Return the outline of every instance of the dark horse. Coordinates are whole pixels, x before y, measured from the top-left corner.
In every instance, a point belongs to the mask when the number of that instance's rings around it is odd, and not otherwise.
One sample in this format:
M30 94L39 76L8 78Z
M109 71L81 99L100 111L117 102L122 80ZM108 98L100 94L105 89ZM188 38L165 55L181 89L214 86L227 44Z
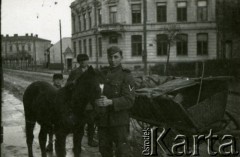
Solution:
M69 133L73 132L73 141L74 147L73 149L75 157L79 157L81 152L81 142L84 132L84 118L83 113L87 104L90 102L92 102L100 96L101 90L99 86L102 76L99 72L98 74L91 66L87 71L78 78L75 83L66 86L58 90L48 83L39 81L35 82L28 86L23 96L23 101L25 114L26 128L26 138L28 149L29 157L33 157L32 145L34 136L33 132L36 121L41 125L39 136L39 141L42 157L47 157L45 145L46 146L47 133L51 130L53 123L54 125L54 130L56 137L55 147L56 153L58 157L65 157L66 153L65 148L66 138Z

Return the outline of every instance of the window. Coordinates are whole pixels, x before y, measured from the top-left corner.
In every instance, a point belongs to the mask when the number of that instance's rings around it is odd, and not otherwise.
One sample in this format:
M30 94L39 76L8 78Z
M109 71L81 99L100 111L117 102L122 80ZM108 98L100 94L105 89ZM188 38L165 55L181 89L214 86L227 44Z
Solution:
M99 57L102 57L102 38L98 38L98 42L99 50Z
M84 12L83 17L83 22L84 30L86 30L86 14Z
M134 35L131 37L132 47L132 56L141 56L142 54L142 36L140 35Z
M17 43L16 46L17 52L19 52L19 45Z
M81 16L79 14L78 18L79 26L79 32L83 31L82 30L81 25Z
M92 57L92 39L89 39L89 56Z
M11 44L9 48L10 52L12 52L12 46Z
M73 47L74 53L74 57L76 57L76 42L73 42Z
M84 53L87 54L87 46L86 39L84 39Z
M166 7L166 3L157 3L157 22L166 22L166 14L167 10Z
M197 20L200 21L207 21L207 1L205 0L199 0L197 4L198 5L197 12Z
M102 23L102 18L101 9L98 9L98 24L101 25Z
M31 45L29 43L28 47L28 51L31 51Z
M198 34L197 37L197 55L207 55L208 53L208 34Z
M117 22L117 7L115 6L113 6L109 8L109 12L110 16L109 14L110 20L110 24L113 24Z
M177 45L176 43L177 47L177 55L187 55L188 53L188 36L185 34L181 34L177 35Z
M167 55L167 45L168 47L167 38L168 38L166 34L160 34L158 35L157 36L157 55L159 56L163 55Z
M22 45L22 51L25 51L25 45Z
M132 7L132 23L134 24L141 23L141 5L139 4L133 4Z
M89 29L93 28L92 27L92 23L91 12L88 12L88 17L89 25Z
M74 30L72 30L74 34L76 31L76 26L75 28L76 24L75 26L76 20L75 22L75 17L76 16L72 15L72 29Z
M187 2L178 2L177 5L177 21L187 21Z
M80 39L79 42L79 54L82 54L82 43Z
M109 42L110 44L114 44L118 43L118 39L117 36L110 36L109 38Z

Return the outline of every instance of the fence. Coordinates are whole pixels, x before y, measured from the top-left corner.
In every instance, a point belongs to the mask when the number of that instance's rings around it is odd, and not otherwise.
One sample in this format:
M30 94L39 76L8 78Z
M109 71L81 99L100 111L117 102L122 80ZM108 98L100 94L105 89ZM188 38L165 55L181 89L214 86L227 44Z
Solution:
M234 59L230 60L210 60L202 62L199 61L195 62L179 62L169 63L168 71L169 75L174 76L197 77L201 76L203 71L203 63L204 65L204 76L232 76L239 77L240 75L240 59ZM150 68L150 73L152 74L165 75L164 72L165 63L161 63L155 65Z

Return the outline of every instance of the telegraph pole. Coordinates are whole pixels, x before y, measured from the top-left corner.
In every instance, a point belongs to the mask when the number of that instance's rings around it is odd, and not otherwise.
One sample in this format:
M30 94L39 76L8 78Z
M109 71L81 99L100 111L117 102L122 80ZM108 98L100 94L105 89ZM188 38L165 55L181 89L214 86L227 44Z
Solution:
M144 41L143 45L144 43L144 48L142 56L143 57L142 60L143 58L144 68L144 74L146 75L148 71L147 64L147 5L146 0L143 0L143 35Z
M63 75L63 65L62 52L62 40L61 27L61 20L59 20L60 36L60 48L61 62L61 72Z
M95 40L96 44L95 43L96 55L96 67L98 70L99 64L99 57L98 42L98 24L97 19L98 21L97 16L97 1L95 0L94 3L94 12L95 20L94 18L95 22L94 20L95 24L95 31L94 32L95 36Z

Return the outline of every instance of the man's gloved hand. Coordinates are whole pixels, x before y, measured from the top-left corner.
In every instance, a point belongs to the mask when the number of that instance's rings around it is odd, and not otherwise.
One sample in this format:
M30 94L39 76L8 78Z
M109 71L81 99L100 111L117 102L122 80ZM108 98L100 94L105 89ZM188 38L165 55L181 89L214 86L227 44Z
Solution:
M107 98L106 96L101 96L101 98L96 100L95 102L97 106L104 107L105 107L109 106L113 104L112 100Z

